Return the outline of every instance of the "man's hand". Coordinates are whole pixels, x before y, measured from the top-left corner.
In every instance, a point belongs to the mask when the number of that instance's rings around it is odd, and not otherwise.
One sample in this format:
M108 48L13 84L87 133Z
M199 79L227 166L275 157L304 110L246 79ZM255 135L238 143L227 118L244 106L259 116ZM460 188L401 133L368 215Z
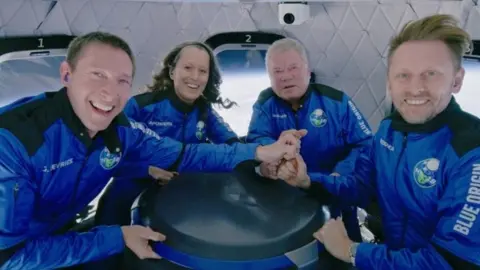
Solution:
M351 262L349 254L350 245L354 243L349 239L344 224L340 216L336 219L331 219L325 223L323 227L312 235L322 243L330 254L335 257L346 262Z
M291 134L287 134L279 139L274 143L266 146L259 146L257 149L256 156L256 160L268 163L275 163L283 159L289 160L294 158L299 150L300 146L300 140Z
M263 162L260 166L260 173L261 173L263 177L268 178L275 180L278 179L277 175L278 165L279 167L279 162L271 163L267 163Z
M286 182L290 185L295 187L308 188L310 185L310 178L307 173L307 168L305 163L301 155L297 154L295 159L287 161L280 165L277 175L278 177Z
M282 132L279 137L280 138L288 134L290 134L299 139L305 136L307 136L306 135L308 131L305 129L298 130L294 129L289 129L291 130L286 130L282 131Z
M164 235L153 231L150 228L136 225L132 226L122 226L121 228L123 235L125 245L141 259L162 259L159 255L155 253L149 244L149 240L156 241L163 241L167 238Z
M156 180L158 184L163 185L167 184L174 176L178 175L178 173L176 172L170 172L157 167L151 166L150 165L148 171L150 176Z

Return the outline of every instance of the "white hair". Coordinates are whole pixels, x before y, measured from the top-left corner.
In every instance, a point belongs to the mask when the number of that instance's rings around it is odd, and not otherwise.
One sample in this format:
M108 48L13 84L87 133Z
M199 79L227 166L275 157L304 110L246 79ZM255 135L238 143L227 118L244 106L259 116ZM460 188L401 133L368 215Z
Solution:
M308 68L308 58L307 53L303 45L298 41L294 39L290 38L285 38L278 40L271 44L266 53L265 61L266 63L267 71L268 69L268 61L272 54L276 52L282 52L290 50L295 50L301 57L305 62L305 63Z

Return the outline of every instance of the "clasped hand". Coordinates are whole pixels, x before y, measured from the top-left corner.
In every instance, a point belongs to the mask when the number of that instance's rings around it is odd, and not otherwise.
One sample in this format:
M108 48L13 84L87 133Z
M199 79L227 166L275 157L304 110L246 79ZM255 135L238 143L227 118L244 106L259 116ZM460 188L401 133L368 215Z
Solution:
M293 186L305 188L309 186L310 180L307 174L306 165L303 159L299 153L300 147L300 139L306 135L307 131L305 130L296 130L292 129L292 130L283 131L279 137L279 142L286 139L291 140L296 139L298 145L297 150L293 156L287 156L281 160L279 160L272 162L263 162L260 166L260 172L264 177L276 180L281 179Z

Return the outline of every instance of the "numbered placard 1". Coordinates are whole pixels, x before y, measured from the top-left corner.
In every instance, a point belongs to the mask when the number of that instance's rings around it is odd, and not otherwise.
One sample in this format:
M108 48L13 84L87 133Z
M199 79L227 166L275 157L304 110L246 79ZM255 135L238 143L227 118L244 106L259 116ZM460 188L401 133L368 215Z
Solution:
M42 38L38 38L38 48L44 48L44 42L43 44L44 39Z

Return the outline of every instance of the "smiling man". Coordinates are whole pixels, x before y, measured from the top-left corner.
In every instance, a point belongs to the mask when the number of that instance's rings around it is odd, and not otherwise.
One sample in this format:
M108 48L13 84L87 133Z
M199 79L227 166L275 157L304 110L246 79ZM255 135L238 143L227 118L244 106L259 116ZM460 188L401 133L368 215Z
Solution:
M130 96L135 67L132 51L125 41L108 33L94 32L77 38L70 44L66 60L60 67L61 80L65 87L57 92L46 93L36 97L22 99L3 109L0 115L0 215L0 269L51 269L71 266L104 258L123 251L126 246L141 258L159 258L152 250L147 241L163 241L165 236L148 228L140 226L100 226L83 233L62 233L60 229L67 224L99 194L113 175L126 174L147 177L152 165L165 169L175 169L179 171L230 171L245 159L272 162L293 156L298 148L297 140L291 137L280 140L268 146L254 144L220 145L206 144L186 145L167 138L161 138L143 124L128 119L122 112L126 102ZM138 162L137 170L133 171L121 167L126 159Z
M315 235L332 255L344 261L353 263L359 269L480 269L480 119L461 110L452 95L460 91L465 73L462 64L462 57L471 45L470 37L450 15L433 15L407 24L391 41L388 57L388 86L396 111L389 117L383 120L374 139L373 146L358 159L353 175L335 177L306 173L306 166L301 157L297 157L298 173L294 169L294 164L287 163L279 169L279 174L291 184L305 189L322 200L333 200L344 204L365 206L375 197L380 206L385 238L385 244L355 243L346 235L341 219L331 219Z

